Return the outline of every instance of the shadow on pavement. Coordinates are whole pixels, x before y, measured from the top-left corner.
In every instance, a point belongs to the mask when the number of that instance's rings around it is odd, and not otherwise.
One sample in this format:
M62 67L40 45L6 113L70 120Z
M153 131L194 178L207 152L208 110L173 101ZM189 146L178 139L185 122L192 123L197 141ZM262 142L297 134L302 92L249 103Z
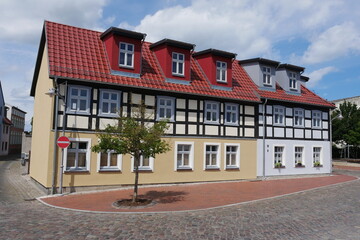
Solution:
M181 201L184 199L184 195L188 194L188 193L181 191L149 191L145 194L139 195L140 198L144 198L156 200L159 203L171 203Z

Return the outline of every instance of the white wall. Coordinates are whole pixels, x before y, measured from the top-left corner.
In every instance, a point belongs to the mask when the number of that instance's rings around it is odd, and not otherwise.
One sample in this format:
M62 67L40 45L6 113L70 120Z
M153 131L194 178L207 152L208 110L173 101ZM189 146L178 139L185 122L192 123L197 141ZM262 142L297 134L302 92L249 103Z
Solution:
M330 150L330 141L318 141L284 140L274 139L276 140L265 140L265 176L287 175L302 174L330 173L331 169ZM263 140L258 138L257 143L257 176L263 176ZM274 168L274 146L284 146L283 163L286 167L281 169ZM296 168L295 163L294 154L295 146L300 146L304 148L303 157L303 163L306 167ZM313 159L312 155L313 147L321 147L322 149L321 155L322 167L313 167Z

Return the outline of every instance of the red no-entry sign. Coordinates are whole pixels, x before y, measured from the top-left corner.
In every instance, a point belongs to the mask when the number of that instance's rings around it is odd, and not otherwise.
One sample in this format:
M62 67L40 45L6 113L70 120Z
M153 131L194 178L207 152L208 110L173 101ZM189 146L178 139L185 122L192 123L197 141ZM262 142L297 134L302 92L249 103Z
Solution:
M64 136L62 136L58 138L57 143L58 147L62 148L66 148L70 145L70 141L68 137Z

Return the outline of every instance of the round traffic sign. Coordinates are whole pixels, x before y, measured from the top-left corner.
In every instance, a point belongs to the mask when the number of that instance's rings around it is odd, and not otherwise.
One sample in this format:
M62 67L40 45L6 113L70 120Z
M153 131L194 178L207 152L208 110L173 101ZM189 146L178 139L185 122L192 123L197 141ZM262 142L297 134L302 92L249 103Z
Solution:
M58 138L57 143L58 147L62 148L66 148L70 145L70 141L68 137L64 136L62 136Z

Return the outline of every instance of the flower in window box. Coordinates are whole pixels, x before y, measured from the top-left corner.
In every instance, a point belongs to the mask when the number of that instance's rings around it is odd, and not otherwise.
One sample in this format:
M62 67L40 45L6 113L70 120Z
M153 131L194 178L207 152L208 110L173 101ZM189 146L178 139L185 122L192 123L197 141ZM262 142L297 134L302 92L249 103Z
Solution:
M322 164L318 161L315 161L314 163L314 167L320 167L321 165Z
M283 166L281 162L277 162L276 164L275 162L275 168L283 168Z

